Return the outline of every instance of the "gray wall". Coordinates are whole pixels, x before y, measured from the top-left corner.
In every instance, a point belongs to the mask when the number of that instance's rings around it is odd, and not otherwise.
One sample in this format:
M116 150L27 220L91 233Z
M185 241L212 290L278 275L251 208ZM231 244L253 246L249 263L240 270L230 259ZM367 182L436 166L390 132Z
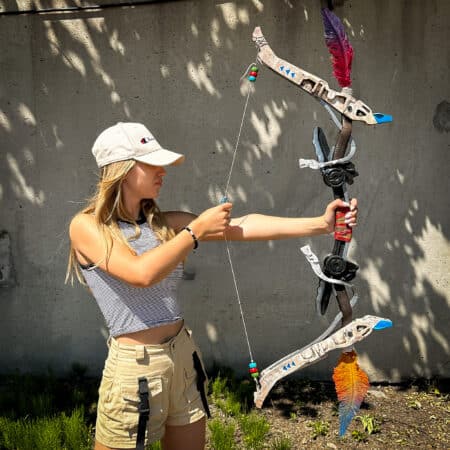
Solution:
M228 173L245 99L239 87L239 78L256 54L250 35L255 25L260 25L274 50L280 56L330 81L335 86L324 41L318 0L250 0L231 3L206 1L164 2L129 8L0 17L0 254L3 277L0 289L0 371L67 370L74 361L88 365L92 374L100 372L106 352L106 329L95 302L83 287L63 285L68 250L67 225L95 186L96 168L89 149L100 131L119 120L144 122L166 147L184 152L188 158L184 167L170 169L160 202L163 209L181 209L199 212L217 203ZM361 266L355 285L360 297L355 315L374 314L393 319L394 328L375 334L357 346L362 364L373 380L397 381L410 376L450 376L449 321L449 113L448 52L450 4L447 0L409 1L367 1L343 2L335 11L345 21L354 49L353 89L373 110L393 114L395 123L372 128L355 122L354 133L359 149L354 161L360 174L350 191L360 202L359 228L355 231L350 257ZM322 125L330 137L336 133L327 115L317 102L263 67L251 98L231 187L235 216L253 211L282 216L312 216L321 214L332 194L316 172L298 169L297 159L313 157L311 141L313 126ZM254 354L261 368L316 337L336 310L335 304L326 318L317 318L314 308L316 278L298 248L308 242L322 258L332 246L331 237L289 241L233 244L232 251ZM196 278L182 283L180 299L188 323L194 330L208 364L225 364L245 373L248 357L230 272L223 243L202 243L186 267ZM328 379L338 353L304 371L302 375ZM15 9L15 1L0 1L0 10ZM38 2L31 1L20 5L33 8Z

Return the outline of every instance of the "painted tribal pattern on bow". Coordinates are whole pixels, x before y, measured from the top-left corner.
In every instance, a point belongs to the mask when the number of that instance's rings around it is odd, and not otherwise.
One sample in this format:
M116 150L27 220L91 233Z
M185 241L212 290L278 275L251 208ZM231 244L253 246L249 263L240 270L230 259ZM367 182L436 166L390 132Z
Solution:
M359 368L353 345L369 336L373 330L379 330L392 326L392 322L388 319L369 315L353 320L352 309L357 300L351 281L355 276L359 266L347 260L348 247L351 240L351 229L344 223L346 210L337 210L333 252L326 257L321 267L318 259L307 245L301 249L319 279L316 306L319 313L325 315L331 295L335 294L340 311L327 329L310 344L282 358L262 371L256 379L255 405L260 408L275 383L291 373L315 363L326 357L329 352L336 349L344 349L333 376L340 405L340 435L344 434L347 427L360 405L369 385L367 375ZM372 125L393 121L391 116L375 113L362 101L353 97L350 82L351 59L353 52L342 25L337 17L327 9L323 13L327 43L334 58L335 75L342 88L341 92L333 90L326 81L276 56L259 27L254 29L253 38L258 50L257 61L296 85L319 101L330 114L339 131L335 146L331 149L321 128L315 128L313 139L317 160L299 160L300 166L320 170L325 183L332 188L334 197L348 202L347 184L351 184L358 174L351 160L356 150L356 145L351 136L353 120ZM341 114L341 121L337 118L335 111Z

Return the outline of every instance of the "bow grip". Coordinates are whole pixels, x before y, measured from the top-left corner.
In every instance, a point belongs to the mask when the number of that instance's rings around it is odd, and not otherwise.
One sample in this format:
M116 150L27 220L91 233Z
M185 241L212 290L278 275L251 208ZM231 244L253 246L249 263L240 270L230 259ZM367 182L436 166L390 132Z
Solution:
M336 209L335 216L335 224L334 239L338 241L346 242L350 242L352 238L352 228L348 226L345 222L345 215L350 211L350 207L341 207Z

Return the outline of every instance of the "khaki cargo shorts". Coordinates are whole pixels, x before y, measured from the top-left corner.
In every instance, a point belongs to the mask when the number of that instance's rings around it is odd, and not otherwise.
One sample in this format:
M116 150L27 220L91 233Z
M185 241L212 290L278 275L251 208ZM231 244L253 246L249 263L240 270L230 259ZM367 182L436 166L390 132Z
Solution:
M200 353L191 336L192 332L184 326L175 337L162 345L137 345L123 344L112 338L109 343L109 350L99 390L96 427L96 440L105 446L119 448L135 448L137 435L139 394L138 378L146 377L148 381L150 416L147 426L146 443L157 441L163 437L166 425L179 426L193 423L206 416L200 393L197 387L197 373L193 361L193 352Z

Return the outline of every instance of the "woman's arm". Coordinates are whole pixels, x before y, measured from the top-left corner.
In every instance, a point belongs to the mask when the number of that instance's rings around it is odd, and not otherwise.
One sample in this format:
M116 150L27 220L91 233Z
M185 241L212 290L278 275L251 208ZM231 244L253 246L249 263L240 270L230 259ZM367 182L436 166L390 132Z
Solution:
M205 235L223 233L229 223L231 204L227 203L205 210L198 218L185 212L177 219L180 223L174 223L173 219L169 219L169 224L180 232L174 238L140 255L134 255L127 246L117 240L112 240L110 256L106 259L106 242L92 215L88 214L79 214L72 219L69 231L71 241L79 262L83 263L93 263L97 265L103 270L116 277L132 285L139 287L146 287L159 282L171 273L180 262L184 260L193 248L193 240L191 234L187 231L180 231L187 223L200 241Z
M222 240L226 236L227 240L240 241L275 240L326 234L328 228L322 217L308 218L290 218L271 216L253 213L243 217L232 219L229 226L224 233L206 236L204 240Z
M330 233L334 231L335 221L335 209L349 205L338 199L328 205L325 212L322 216L311 218L289 218L269 216L258 214L250 214L243 217L231 219L229 227L227 227L224 233L211 234L204 237L203 240L222 240L226 237L229 240L243 240L247 241L268 240L275 240L300 237L307 237ZM357 200L353 199L350 206L351 210L347 215L346 220L350 227L356 226L357 208Z
M117 240L113 240L109 258L105 260L106 248L106 243L92 216L87 214L79 214L72 220L69 231L72 244L77 254L78 260L82 263L92 263L98 265L101 269L118 278L136 287L147 287L160 281L172 272L179 263L186 257L193 247L192 237L186 232L180 233L173 239L140 255L134 255L127 246Z
M189 212L177 211L164 211L164 216L170 228L171 228L176 232L174 233L179 233L184 227L189 225L192 221L196 219L198 216L194 214Z

